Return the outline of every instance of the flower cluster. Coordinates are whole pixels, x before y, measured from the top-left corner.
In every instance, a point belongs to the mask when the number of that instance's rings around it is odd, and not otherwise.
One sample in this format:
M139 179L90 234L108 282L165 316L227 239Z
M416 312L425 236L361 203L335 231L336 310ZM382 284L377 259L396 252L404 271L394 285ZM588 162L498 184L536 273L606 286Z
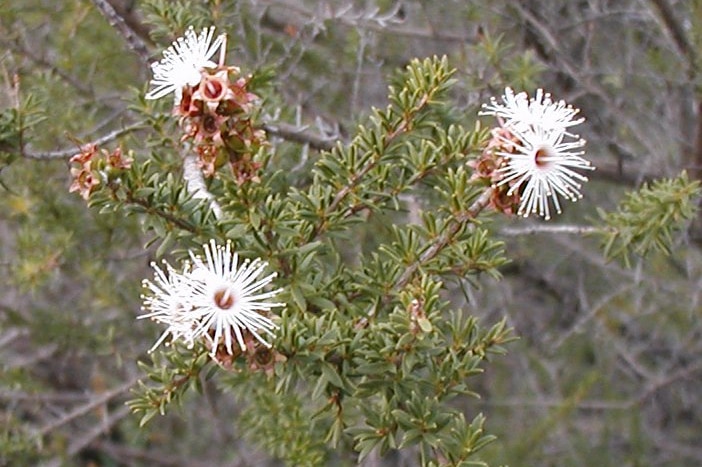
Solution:
M197 36L191 26L184 36L178 39L165 52L162 60L152 65L154 77L151 82L153 89L146 95L146 99L156 99L171 93L175 94L174 113L178 118L183 132L182 141L191 141L198 156L200 166L205 176L213 176L218 168L228 162L238 183L243 183L249 180L257 181L257 173L261 166L250 157L265 143L265 133L253 125L251 116L257 96L247 90L250 78L241 77L239 68L224 65L226 42L226 37L223 33L213 41L214 27L206 28ZM211 59L219 50L219 62L215 63Z
M500 154L506 151L511 151L513 147L514 137L509 131L503 128L494 128L491 134L491 137L479 158L469 161L467 165L474 169L470 180L480 180L496 188L490 191L490 197L488 206L497 211L512 215L517 211L520 199L518 191L497 187L497 184L504 178L499 169L507 164L507 160Z
M165 261L163 269L154 263L154 280L144 280L144 287L150 292L142 297L144 313L139 318L148 318L165 325L166 329L151 350L155 348L170 337L170 341L181 341L190 347L202 339L210 348L212 358L226 366L241 352L250 352L249 357L261 359L260 354L269 354L270 345L261 335L274 336L273 330L278 327L269 316L272 308L283 306L283 304L267 301L281 291L262 291L276 276L275 272L260 278L268 263L259 260L239 262L238 254L232 254L230 242L223 246L211 241L203 246L204 257L190 253L191 261L185 263L183 270L179 272ZM234 340L239 348L234 347Z
M571 127L581 123L584 118L576 118L579 111L563 101L554 102L549 94L540 90L531 98L524 92L515 95L511 89L507 87L500 103L494 97L489 104L483 105L482 115L494 115L501 125L492 131L492 138L480 160L473 164L478 177L490 178L495 188L495 208L511 213L512 204L520 203L516 214L526 216L536 213L548 220L551 216L551 204L557 213L561 212L559 196L575 202L582 197L580 190L588 178L575 171L595 169L583 158L585 141L570 131ZM486 166L489 170L479 169Z
M132 161L131 157L123 155L120 147L118 147L111 153L104 149L99 151L97 144L87 144L80 147L80 152L71 157L70 162L73 165L70 170L73 180L68 192L77 192L87 201L91 194L96 187L100 185L102 179L108 179L111 172L118 171L130 168Z

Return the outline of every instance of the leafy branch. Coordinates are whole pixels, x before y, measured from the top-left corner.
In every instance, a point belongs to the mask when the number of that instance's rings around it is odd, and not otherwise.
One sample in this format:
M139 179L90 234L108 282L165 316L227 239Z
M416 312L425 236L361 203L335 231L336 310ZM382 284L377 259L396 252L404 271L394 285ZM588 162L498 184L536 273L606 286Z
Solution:
M167 407L171 402L179 402L186 393L189 387L193 385L200 389L201 382L199 378L202 371L210 362L207 350L203 347L199 347L195 352L191 349L182 349L173 347L170 351L152 355L151 365L145 362L137 362L141 369L155 385L148 385L142 381L138 381L137 387L132 390L136 397L126 403L133 413L143 413L139 426L144 426L155 416L159 414L164 415ZM161 357L166 359L168 364L164 365Z
M436 58L422 61L414 60L407 68L404 88L400 89L391 86L389 99L391 103L385 111L376 109L369 128L361 126L358 134L347 148L339 144L318 163L310 192L314 192L321 185L329 185L338 187L335 193L325 193L327 198L326 205L317 210L318 220L312 228L308 241L312 241L331 227L330 220L335 212L341 221L360 211L359 203L369 206L370 199L361 200L344 212L339 212L340 205L352 194L370 197L372 190L363 190L359 195L356 190L362 182L366 181L367 176L383 162L389 163L398 157L397 151L391 151L392 147L400 149L399 138L421 127L423 112L449 87L451 74L446 57ZM379 173L378 177L382 177L387 174Z
M677 178L659 180L645 186L638 191L628 193L615 212L608 212L598 209L602 225L603 246L605 255L608 259L621 258L629 267L631 254L636 254L643 257L655 250L670 254L674 240L672 234L682 230L689 221L695 217L697 210L695 200L700 194L700 181L690 180L686 172L682 172Z

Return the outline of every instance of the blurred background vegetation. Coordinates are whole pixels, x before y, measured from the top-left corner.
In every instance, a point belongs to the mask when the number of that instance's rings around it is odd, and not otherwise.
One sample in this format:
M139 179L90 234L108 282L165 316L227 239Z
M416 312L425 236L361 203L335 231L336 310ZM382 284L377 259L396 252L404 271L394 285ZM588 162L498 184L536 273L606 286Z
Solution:
M413 58L445 53L457 71L451 118L472 127L480 105L508 85L531 93L540 86L580 108L587 121L578 129L588 141L588 157L596 167L581 203L570 205L555 223L586 225L598 218L597 208L613 209L629 190L658 178L675 176L685 169L692 180L702 176L702 98L700 68L702 44L702 2L695 0L503 0L489 1L277 0L205 1L127 0L0 0L0 268L0 462L9 465L278 465L276 461L241 434L236 421L237 403L206 384L204 397L187 399L182 407L142 428L123 404L140 373L135 363L153 343L154 328L134 322L140 308L140 283L157 251L135 217L98 213L69 191L68 158L79 150L76 142L100 141L113 148L118 137L133 147L145 141L138 128L151 123L142 99L150 74L148 63L186 27L213 24L229 35L229 61L269 83L264 94L264 116L280 168L313 164L319 150L346 138L373 106L385 106L388 81ZM581 235L539 232L542 221L499 218L492 227L506 243L511 262L502 268L503 280L483 279L453 285L450 299L490 324L505 317L520 339L477 380L481 397L465 409L487 415L487 430L499 437L480 456L490 464L574 466L702 465L702 322L702 223L698 219L676 238L672 254L606 261L597 240ZM399 453L383 459L369 458L366 465L413 465ZM383 220L370 218L366 241L383 234Z

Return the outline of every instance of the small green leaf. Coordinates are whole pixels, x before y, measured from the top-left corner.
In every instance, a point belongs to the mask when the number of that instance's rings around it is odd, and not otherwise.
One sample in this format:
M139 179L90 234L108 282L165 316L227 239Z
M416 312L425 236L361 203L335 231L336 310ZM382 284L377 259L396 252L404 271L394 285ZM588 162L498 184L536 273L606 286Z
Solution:
M421 330L425 333L430 333L433 329L433 327L430 321L426 318L419 318L418 321L419 326Z
M301 288L296 285L290 286L290 291L294 302L301 311L307 311L307 302L302 292Z

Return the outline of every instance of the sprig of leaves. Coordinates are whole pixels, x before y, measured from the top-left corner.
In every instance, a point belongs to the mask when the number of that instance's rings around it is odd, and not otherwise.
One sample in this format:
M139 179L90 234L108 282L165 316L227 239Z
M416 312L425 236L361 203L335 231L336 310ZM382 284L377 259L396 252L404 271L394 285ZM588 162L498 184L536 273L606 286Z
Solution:
M608 212L598 208L602 229L604 254L609 259L620 258L629 267L632 254L644 257L652 251L659 251L670 255L676 232L683 230L688 222L695 217L698 210L696 199L700 194L700 181L690 180L686 172L682 172L677 178L657 180L635 192L628 192L616 211Z

